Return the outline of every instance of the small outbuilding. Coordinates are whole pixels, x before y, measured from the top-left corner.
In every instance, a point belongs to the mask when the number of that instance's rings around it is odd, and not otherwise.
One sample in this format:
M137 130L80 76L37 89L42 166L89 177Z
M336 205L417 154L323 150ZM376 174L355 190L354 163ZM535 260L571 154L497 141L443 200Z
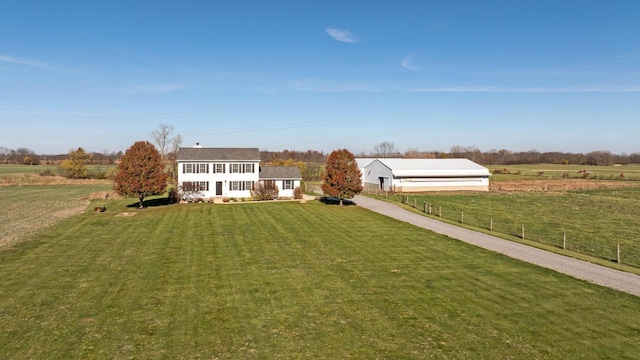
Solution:
M477 191L489 191L490 170L467 159L415 159L393 158L380 158L372 161L363 168L363 184L365 189L369 191L379 190L401 192L448 191L468 190Z

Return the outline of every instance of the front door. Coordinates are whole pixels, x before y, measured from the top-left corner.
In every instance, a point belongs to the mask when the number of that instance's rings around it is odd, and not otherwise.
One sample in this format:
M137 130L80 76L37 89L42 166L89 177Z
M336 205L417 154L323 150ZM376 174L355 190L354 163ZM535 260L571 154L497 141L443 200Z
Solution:
M216 195L218 196L222 195L222 183L223 182L219 181L217 182L216 183Z

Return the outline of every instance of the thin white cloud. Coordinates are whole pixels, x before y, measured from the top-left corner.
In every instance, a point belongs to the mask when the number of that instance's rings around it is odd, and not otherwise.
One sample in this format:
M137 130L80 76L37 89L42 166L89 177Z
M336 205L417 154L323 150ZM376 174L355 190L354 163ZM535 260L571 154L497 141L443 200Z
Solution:
M419 68L418 67L414 65L415 56L410 56L408 57L407 57L402 60L400 65L404 68L408 69L409 70L416 70Z
M290 85L291 89L296 91L307 92L332 93L355 92L380 92L380 89L369 84L365 83L335 81L317 80L310 79L312 80L300 80L296 81Z
M326 31L332 38L336 40L341 42L352 43L356 43L356 39L352 33L346 30L342 30L331 28L327 28Z
M174 83L170 83L168 84L146 85L134 85L128 86L125 90L126 93L166 93L173 92L185 89L185 85Z
M26 59L19 58L11 56L1 55L0 53L0 62L12 64L24 65L33 67L44 68L49 68L51 67L47 64L37 61Z
M635 93L640 92L640 86L630 87L600 86L594 86L592 87L577 87L555 88L524 88L502 87L450 87L428 88L419 88L409 89L408 92L421 93L419 92L444 93L448 92L453 93L599 93Z

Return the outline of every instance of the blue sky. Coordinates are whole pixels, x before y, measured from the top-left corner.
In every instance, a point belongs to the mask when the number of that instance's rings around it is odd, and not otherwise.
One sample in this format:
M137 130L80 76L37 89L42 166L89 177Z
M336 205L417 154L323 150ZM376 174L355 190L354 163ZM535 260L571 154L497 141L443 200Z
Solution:
M340 148L367 153L383 141L393 142L398 150L447 151L454 145L474 146L484 151L494 149L581 152L608 150L617 153L640 153L640 1L474 1L105 1L53 1L1 0L0 5L0 148L27 147L39 153L64 153L78 147L97 152L125 150L137 140L150 140L148 133L161 123L173 125L188 147L197 142L209 147L258 147L264 150L318 150L328 152Z

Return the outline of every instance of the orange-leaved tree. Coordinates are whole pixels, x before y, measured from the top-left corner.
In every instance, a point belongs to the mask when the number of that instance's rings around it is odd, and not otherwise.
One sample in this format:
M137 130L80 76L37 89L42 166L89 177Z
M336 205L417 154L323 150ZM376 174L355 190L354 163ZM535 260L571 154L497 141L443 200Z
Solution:
M161 157L154 145L146 141L138 141L131 146L124 154L118 167L118 170L114 178L114 191L121 196L132 197L138 197L140 209L143 207L143 201L145 197L156 195L161 195L166 190L167 182L167 178Z
M360 170L353 154L344 148L333 152L328 156L325 171L324 181L321 187L324 193L328 195L340 198L340 206L343 198L352 198L363 190Z

